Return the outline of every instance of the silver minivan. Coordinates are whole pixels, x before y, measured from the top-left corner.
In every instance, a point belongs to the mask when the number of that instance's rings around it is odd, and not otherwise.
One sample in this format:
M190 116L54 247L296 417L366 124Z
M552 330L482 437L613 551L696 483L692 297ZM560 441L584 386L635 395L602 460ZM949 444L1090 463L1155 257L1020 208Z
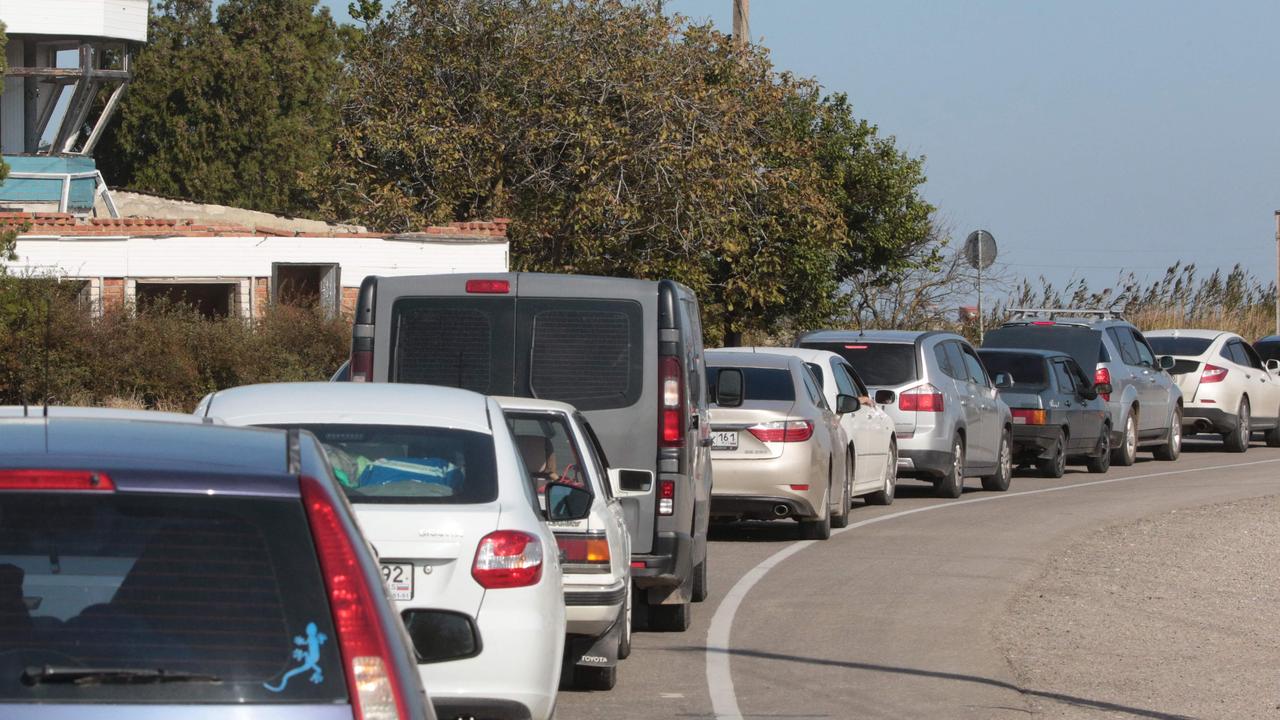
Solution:
M898 476L921 478L932 482L939 497L960 497L966 477L980 477L985 490L1007 491L1012 473L1012 417L973 347L960 335L948 332L819 330L800 336L797 346L832 351L842 356L852 365L874 395L874 399L893 418L899 451Z

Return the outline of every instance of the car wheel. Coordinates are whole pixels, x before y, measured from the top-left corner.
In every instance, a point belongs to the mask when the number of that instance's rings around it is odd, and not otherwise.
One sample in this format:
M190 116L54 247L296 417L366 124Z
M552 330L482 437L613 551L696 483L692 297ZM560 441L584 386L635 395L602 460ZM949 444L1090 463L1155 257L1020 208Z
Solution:
M1012 470L1012 441L1009 431L1003 431L998 454L998 465L996 473L982 478L982 485L985 490L1002 492L1007 491L1010 485Z
M1105 473L1109 470L1111 463L1111 457L1110 436L1111 430L1110 425L1104 425L1103 431L1099 441L1098 449L1096 454L1088 459L1086 465L1089 472L1097 474Z
M1065 436L1060 432L1055 441L1054 449L1050 458L1038 461L1036 464L1041 476L1048 478L1061 478L1065 473L1066 464L1065 445Z
M1121 444L1112 451L1111 463L1117 466L1125 467L1133 465L1136 460L1137 444L1137 424L1135 412L1131 409L1127 417Z
M606 691L611 690L615 687L617 679L617 665L606 667L584 667L578 666L574 668L574 686L579 689L585 690Z
M889 450L883 489L866 496L868 504L887 506L893 503L896 491L897 450L895 443L891 442Z
M1154 449L1153 454L1155 459L1163 461L1176 461L1180 455L1182 436L1183 409L1179 407L1175 409L1168 435L1168 442Z
M695 566L692 593L692 600L695 602L702 602L706 599L708 592L706 560L704 556L704 560Z
M845 477L841 495L840 512L831 518L831 526L834 528L843 528L847 526L849 521L849 514L852 496L852 486L853 466L854 460L852 454L847 454Z
M810 540L826 540L830 538L832 524L830 514L820 520L808 520L800 521L799 525L800 535L801 539Z
M634 603L633 592L628 582L628 590L625 601L622 618L622 630L619 642L617 658L621 660L627 658L631 653L632 645L633 601Z
M935 485L935 494L940 497L956 499L962 495L964 486L964 459L965 451L964 444L960 436L956 435L953 440L952 449L952 464L947 473Z
M1224 435L1224 448L1227 452L1242 453L1247 451L1251 438L1251 422L1249 402L1247 398L1242 398L1237 413L1238 420L1236 430Z
M1280 447L1280 411L1277 412L1277 425L1265 433L1265 439L1267 447Z
M691 603L685 603L662 605L647 605L646 613L648 621L647 626L649 630L659 632L682 632L688 629L691 621Z

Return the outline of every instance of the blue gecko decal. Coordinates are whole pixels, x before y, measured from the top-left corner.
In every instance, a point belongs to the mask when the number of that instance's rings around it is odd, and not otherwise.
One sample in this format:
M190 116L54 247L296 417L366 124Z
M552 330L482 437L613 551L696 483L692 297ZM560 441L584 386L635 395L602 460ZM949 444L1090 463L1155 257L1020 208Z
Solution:
M294 636L293 643L298 646L291 652L295 660L303 661L301 665L285 673L276 686L263 682L263 687L272 692L281 692L291 678L306 672L311 671L310 682L314 684L322 683L324 679L323 671L318 664L320 657L320 648L328 639L324 633L320 633L315 623L311 622L306 625L306 636Z

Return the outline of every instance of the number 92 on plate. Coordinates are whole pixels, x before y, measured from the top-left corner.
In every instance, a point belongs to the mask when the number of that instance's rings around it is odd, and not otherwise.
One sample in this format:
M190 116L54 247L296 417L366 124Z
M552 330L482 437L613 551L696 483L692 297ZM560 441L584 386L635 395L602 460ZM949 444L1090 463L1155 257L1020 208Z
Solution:
M394 600L412 600L414 587L414 566L410 563L381 563L381 571L383 579L389 589Z

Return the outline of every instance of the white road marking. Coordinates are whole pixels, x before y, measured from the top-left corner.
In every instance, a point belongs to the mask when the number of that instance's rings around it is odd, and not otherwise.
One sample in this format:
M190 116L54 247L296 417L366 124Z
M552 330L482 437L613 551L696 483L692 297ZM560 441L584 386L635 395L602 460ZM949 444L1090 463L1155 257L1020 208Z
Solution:
M773 568L788 558L819 541L808 540L796 542L771 555L747 572L734 584L714 613L707 635L705 660L707 681L714 717L718 720L744 720L739 708L730 668L731 629L735 615L749 591ZM1267 460L1167 471L1093 481L1012 493L1004 493L926 506L879 516L853 523L844 528L832 531L832 536L869 525L928 511L940 510L978 503L1149 478L1237 468L1280 462L1280 458Z

